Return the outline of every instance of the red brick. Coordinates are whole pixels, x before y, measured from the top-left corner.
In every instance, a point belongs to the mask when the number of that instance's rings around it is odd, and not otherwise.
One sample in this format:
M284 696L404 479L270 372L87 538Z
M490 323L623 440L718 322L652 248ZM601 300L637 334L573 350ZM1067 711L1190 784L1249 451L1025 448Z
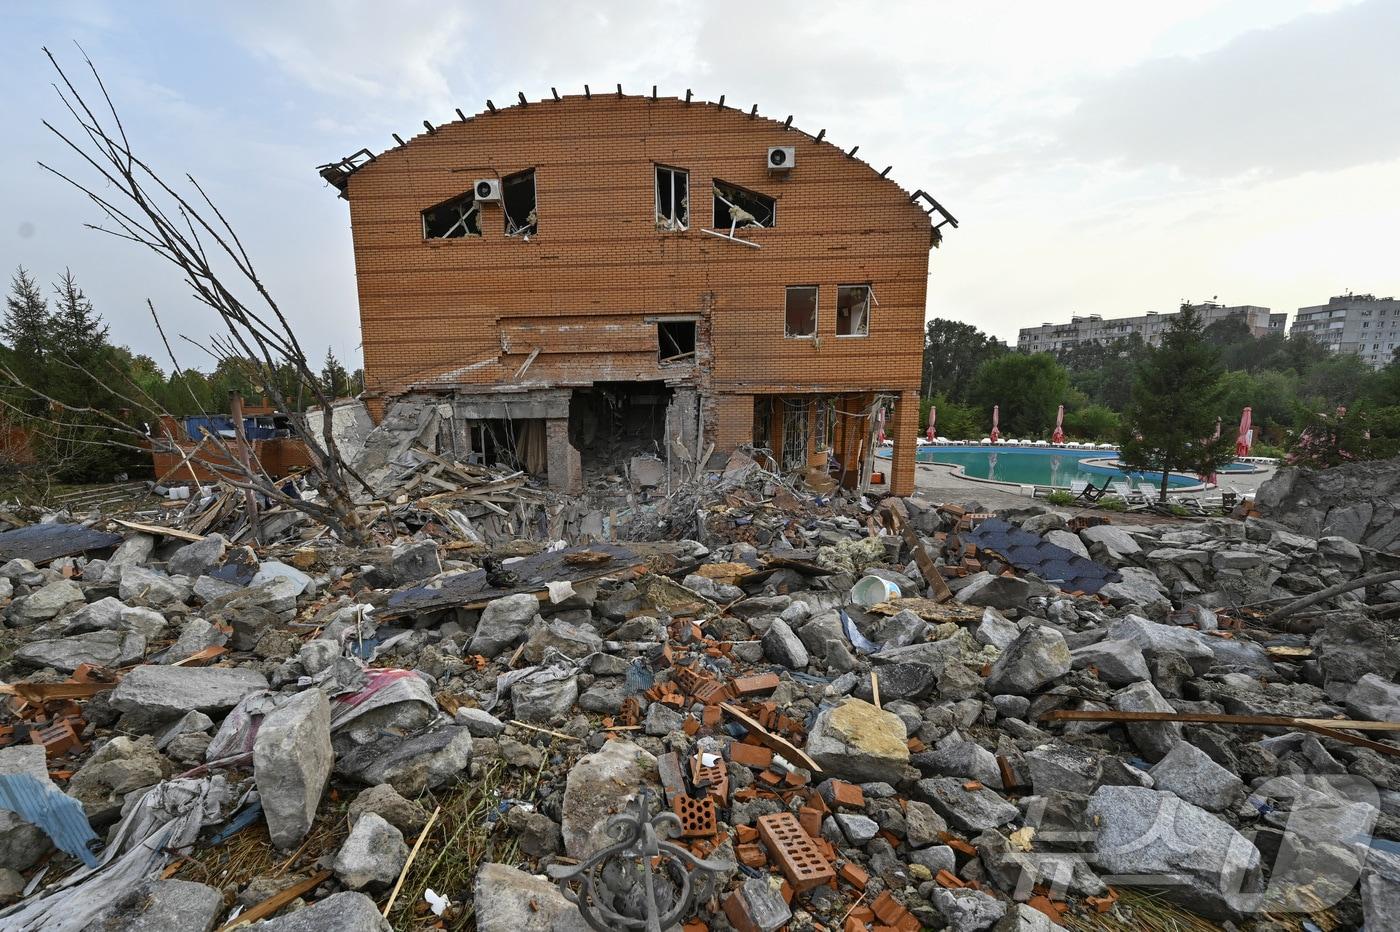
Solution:
M717 814L714 800L707 796L699 800L683 794L675 797L673 803L673 810L682 822L682 837L711 837L717 833Z
M834 879L835 873L830 865L822 856L795 816L788 811L760 816L757 821L760 834L769 853L796 892L800 893Z
M749 697L759 695L766 695L777 689L781 682L779 676L773 673L762 674L738 678L733 681L733 688L738 697Z
M860 786L845 781L833 780L831 784L832 803L836 805L851 808L863 808L865 804L864 794Z
M869 880L869 873L854 863L845 862L838 871L838 875L841 879L855 887L864 890Z
M772 763L773 753L770 749L759 746L737 742L732 742L729 746L730 761L754 768L766 768Z

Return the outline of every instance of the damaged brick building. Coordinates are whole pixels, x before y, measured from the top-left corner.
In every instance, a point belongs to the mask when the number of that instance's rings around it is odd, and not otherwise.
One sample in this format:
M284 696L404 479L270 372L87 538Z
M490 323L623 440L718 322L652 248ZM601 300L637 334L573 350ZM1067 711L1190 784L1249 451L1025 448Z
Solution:
M377 156L365 151L319 170L349 201L358 286L367 395L376 420L392 400L432 400L444 414L437 442L458 456L488 463L505 460L547 477L552 486L577 492L586 471L643 452L675 465L748 445L769 450L783 469L803 469L829 451L831 478L854 487L875 437L877 411L893 406L886 433L898 439L888 483L895 494L912 493L929 251L952 218L925 192L909 193L849 153L784 123L712 103L622 94L620 90L520 103L435 127Z

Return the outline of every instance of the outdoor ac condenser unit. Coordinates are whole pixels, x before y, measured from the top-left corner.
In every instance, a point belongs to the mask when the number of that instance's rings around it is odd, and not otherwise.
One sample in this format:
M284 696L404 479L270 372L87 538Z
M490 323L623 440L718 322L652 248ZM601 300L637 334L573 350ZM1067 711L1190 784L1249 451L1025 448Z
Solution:
M500 203L502 199L501 182L497 179L478 179L474 184L474 195L476 203Z
M767 155L767 166L770 171L789 171L795 166L795 147L769 147Z

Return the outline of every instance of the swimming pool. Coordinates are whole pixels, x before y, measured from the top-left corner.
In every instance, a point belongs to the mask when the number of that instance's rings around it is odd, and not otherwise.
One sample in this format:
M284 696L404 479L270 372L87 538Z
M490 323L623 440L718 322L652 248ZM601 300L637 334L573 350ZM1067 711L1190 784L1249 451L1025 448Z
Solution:
M1073 480L1085 480L1101 487L1106 477L1158 484L1161 474L1122 470L1110 464L1116 455L1112 450L1077 450L1049 447L1019 447L1000 445L957 446L929 445L918 448L915 459L921 463L940 463L958 466L967 478L1028 485L1068 487ZM1174 473L1169 478L1169 487L1179 489L1201 484L1195 477ZM1243 463L1231 463L1219 472L1253 472L1256 468ZM877 456L888 457L892 454L888 448L877 451Z

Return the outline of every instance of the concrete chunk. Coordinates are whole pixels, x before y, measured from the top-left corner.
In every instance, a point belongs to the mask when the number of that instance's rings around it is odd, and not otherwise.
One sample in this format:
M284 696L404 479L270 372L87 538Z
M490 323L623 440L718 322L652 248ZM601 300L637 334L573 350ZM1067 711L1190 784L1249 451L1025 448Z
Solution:
M272 842L278 848L287 849L298 845L312 825L334 762L330 736L330 712L328 699L320 690L312 688L298 694L288 703L265 717L257 733L254 748L254 774Z

